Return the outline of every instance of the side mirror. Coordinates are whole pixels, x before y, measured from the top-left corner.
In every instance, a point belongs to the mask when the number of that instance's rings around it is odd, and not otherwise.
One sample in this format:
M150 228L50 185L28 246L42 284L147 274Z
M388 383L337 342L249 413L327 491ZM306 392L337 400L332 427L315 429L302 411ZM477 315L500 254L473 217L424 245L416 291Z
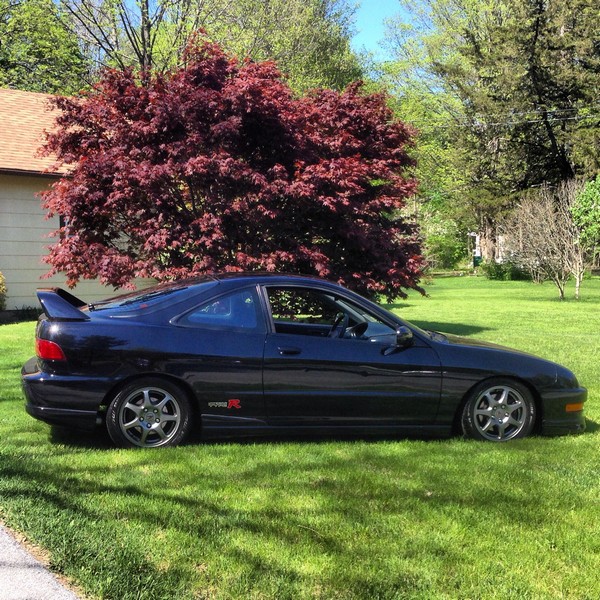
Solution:
M396 328L396 341L394 345L387 348L382 353L387 356L395 352L406 348L412 345L413 341L413 334L412 330L408 327L404 325L401 325Z
M412 345L413 341L413 333L411 329L404 325L399 325L396 330L396 343L398 347L404 348Z

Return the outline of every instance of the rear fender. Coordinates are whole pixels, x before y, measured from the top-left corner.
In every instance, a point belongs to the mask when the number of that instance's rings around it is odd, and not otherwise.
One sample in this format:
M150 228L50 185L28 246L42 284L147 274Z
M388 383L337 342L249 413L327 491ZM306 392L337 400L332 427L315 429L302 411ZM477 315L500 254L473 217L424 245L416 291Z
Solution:
M126 378L120 381L116 384L105 394L104 399L99 408L99 414L104 421L106 410L111 402L124 387L138 380L142 381L146 378L161 378L179 387L185 393L188 398L194 419L199 416L200 412L197 400L190 385L182 379L164 373L152 372L146 373L139 373Z

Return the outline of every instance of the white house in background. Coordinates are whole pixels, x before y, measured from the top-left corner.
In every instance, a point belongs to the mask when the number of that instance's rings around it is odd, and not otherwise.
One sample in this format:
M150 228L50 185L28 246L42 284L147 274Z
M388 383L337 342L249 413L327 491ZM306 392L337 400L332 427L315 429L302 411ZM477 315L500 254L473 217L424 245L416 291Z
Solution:
M0 88L0 271L5 276L7 291L6 308L11 310L38 306L35 290L39 287L52 286L65 286L65 278L55 276L50 279L41 279L50 267L42 261L52 240L49 234L59 228L59 216L47 220L37 194L53 183L62 173L50 170L54 161L51 157L40 157L37 153L42 142L44 131L52 129L56 113L49 107L47 95ZM98 300L113 294L113 288L101 286L98 282L85 280L78 284L73 293L86 301Z

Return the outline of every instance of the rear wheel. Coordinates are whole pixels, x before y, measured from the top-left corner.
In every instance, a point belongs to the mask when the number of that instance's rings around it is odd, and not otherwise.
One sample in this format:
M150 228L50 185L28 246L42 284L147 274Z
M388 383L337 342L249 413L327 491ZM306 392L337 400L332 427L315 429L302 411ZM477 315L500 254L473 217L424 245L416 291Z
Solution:
M500 379L486 382L476 387L471 393L464 407L462 415L462 426L464 434L472 438L477 439L498 442L502 442L527 436L532 430L535 420L535 403L531 394L526 387L515 381Z
M182 442L189 432L191 425L191 417L190 404L186 394L180 387L170 382L156 378L148 378L133 382L121 390L110 403L107 412L107 427L109 435L115 444L121 447L151 447L174 446Z

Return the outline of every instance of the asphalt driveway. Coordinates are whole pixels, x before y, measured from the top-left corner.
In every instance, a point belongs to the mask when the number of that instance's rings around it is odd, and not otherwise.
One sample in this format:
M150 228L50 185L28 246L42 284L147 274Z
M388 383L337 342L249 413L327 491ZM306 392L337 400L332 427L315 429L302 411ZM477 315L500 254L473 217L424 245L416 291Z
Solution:
M78 596L63 586L54 575L49 572L43 564L22 547L10 532L0 525L0 600L80 600Z

